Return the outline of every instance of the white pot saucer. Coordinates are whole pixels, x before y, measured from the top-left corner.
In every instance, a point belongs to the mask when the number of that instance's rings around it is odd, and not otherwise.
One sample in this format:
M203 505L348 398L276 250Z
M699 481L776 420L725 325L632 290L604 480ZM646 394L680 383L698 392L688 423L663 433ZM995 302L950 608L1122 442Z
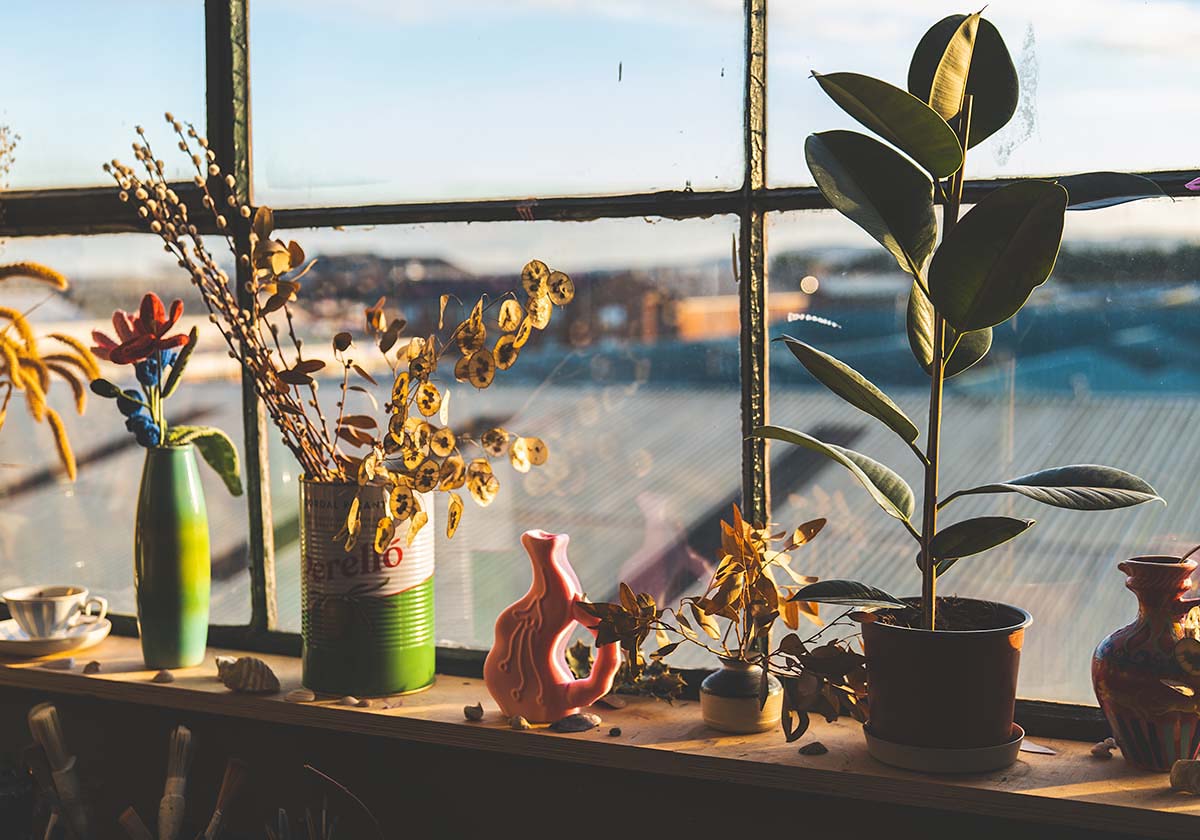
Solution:
M52 638L30 638L14 619L0 621L0 655L19 657L37 657L85 649L95 646L108 636L112 628L111 622L107 619L82 622L69 629L65 636Z

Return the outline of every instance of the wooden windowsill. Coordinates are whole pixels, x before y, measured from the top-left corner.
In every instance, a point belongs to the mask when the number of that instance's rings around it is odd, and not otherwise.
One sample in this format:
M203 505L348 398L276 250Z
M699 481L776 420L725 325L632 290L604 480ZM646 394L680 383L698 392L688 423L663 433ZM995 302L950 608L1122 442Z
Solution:
M696 702L666 703L634 698L621 710L598 709L605 723L591 732L567 735L538 730L523 732L509 729L480 680L443 676L426 693L374 701L369 708L342 707L335 698L305 704L285 702L284 695L301 684L299 659L262 654L280 679L283 691L271 696L233 694L215 679L214 652L202 667L177 671L172 684L151 683L152 672L144 671L137 639L111 637L98 647L78 654L72 671L47 669L44 661L0 659L0 685L396 739L682 777L724 781L821 795L994 816L1166 838L1190 836L1200 830L1200 796L1170 792L1167 776L1132 769L1118 756L1106 761L1089 756L1090 744L1041 738L1036 741L1057 751L1053 756L1021 752L1019 763L1001 772L961 777L919 775L881 765L868 756L858 724L845 720L830 725L816 719L801 743L819 739L830 751L823 756L803 756L776 731L750 736L723 736L702 725ZM462 708L482 701L486 717L479 724L465 721ZM94 660L102 665L98 675L83 675L83 665ZM607 734L614 725L622 730L617 738Z

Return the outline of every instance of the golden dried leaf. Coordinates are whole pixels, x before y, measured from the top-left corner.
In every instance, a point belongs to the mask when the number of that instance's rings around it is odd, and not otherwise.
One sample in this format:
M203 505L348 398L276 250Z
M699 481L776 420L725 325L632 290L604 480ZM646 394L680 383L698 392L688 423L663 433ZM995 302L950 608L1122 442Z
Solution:
M443 427L434 430L430 440L430 448L434 455L443 458L447 457L454 450L456 443L456 436L452 429Z
M460 494L450 492L448 502L446 535L448 539L453 537L461 520L464 504Z
M349 415L341 418L339 425L364 429L372 429L377 428L377 422L373 417L366 415Z
M416 404L418 409L421 414L427 417L435 415L438 411L440 407L442 398L439 390L436 385L431 382L426 381L419 386L416 397Z
M356 364L352 364L350 367L357 375L374 386L378 385L377 381L364 369L360 366Z
M720 631L719 626L713 618L700 608L693 601L690 605L693 616L703 631L709 636L714 639L720 639Z
M495 360L497 368L501 370L506 370L512 367L517 360L519 354L519 350L515 345L515 336L511 335L506 335L499 338L493 350Z
M398 522L409 518L416 509L415 498L410 488L403 485L396 485L389 494L388 506L391 518Z
M430 492L437 487L440 471L440 465L432 459L426 459L415 469L412 475L414 487L418 492Z
M551 301L557 305L565 305L571 302L576 294L573 282L568 275L560 271L553 271L550 276L548 282L548 294Z
M528 303L527 310L528 319L532 327L540 330L544 329L549 325L553 309L552 303L548 297L531 298Z
M525 473L529 472L531 465L527 444L524 438L514 436L511 444L509 448L509 459L512 466L518 473Z
M381 353L386 354L394 346L406 324L406 321L397 318L392 320L387 329L379 338L378 346Z
M439 473L440 484L439 489L446 491L462 488L466 481L466 466L464 460L460 455L455 454L446 458L441 467Z
M375 552L381 554L386 551L388 546L393 540L395 533L395 523L390 517L381 517L377 525L374 543Z
M491 350L485 347L476 351L470 358L468 364L469 382L478 389L482 389L488 387L494 379L496 368L496 360Z
M447 294L441 294L439 301L438 330L442 330L444 327L444 318L446 307L452 295Z
M546 264L538 260L532 260L522 269L522 285L528 296L532 299L546 295L550 271Z
M428 514L424 511L419 511L410 519L410 525L406 541L408 546L411 546L417 534L420 530L428 521Z
M524 316L524 311L520 303L511 297L502 302L498 315L498 326L501 331L507 333L514 332L520 325L521 321Z
M495 457L503 455L507 447L510 435L506 430L497 427L488 430L484 432L480 439L480 444L487 453Z
M360 501L357 495L352 501L347 515L346 528L350 535L357 535L361 528Z
M514 346L518 349L522 348L528 340L532 333L533 327L531 320L526 316L522 321L517 331L514 335Z
M530 462L534 466L540 466L545 464L548 460L549 452L547 444L541 439L537 437L526 437L524 439Z

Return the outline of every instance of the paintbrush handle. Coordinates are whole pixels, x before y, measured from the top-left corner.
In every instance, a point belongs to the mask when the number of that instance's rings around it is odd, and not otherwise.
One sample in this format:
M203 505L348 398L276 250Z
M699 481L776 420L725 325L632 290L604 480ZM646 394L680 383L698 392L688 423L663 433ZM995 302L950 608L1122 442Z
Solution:
M184 819L186 800L181 794L167 794L162 797L158 816L158 834L159 840L175 840L179 837Z
M65 817L78 840L89 840L91 833L78 777L75 771L75 761L73 756L62 770L53 770L51 774L60 799Z
M218 807L214 812L207 828L203 836L203 840L215 840L218 836L221 829L221 824L223 820L223 812Z
M118 821L130 840L154 840L153 836L140 817L132 807L128 807L122 814Z

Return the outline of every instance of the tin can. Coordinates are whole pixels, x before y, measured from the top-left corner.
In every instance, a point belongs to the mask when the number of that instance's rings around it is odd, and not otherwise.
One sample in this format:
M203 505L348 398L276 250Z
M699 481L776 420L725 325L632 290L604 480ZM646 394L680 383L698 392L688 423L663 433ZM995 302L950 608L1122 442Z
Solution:
M418 691L432 685L435 668L434 614L434 510L428 495L420 499L429 519L409 547L404 523L383 553L376 553L373 539L379 520L386 515L387 489L350 483L313 482L301 480L301 521L303 685L316 692L339 695L378 696ZM347 551L344 528L354 497L360 497L361 532L358 542Z

